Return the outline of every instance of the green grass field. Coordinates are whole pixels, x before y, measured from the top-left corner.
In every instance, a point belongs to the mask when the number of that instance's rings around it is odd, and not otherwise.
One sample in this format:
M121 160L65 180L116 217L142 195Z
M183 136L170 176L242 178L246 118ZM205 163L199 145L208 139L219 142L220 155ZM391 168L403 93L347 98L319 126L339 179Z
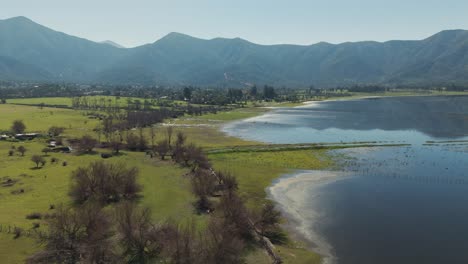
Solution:
M39 105L41 104L53 106L63 106L72 107L72 98L66 97L42 97L40 98L18 98L8 99L7 102L8 104L27 105ZM143 106L144 98L130 97L123 97L109 96L95 95L93 96L86 96L86 97L90 103L96 103L122 107L128 106L128 101L130 100L134 101L139 100ZM173 103L179 105L187 105L187 102L183 101L170 101ZM154 100L154 102L158 103L158 100ZM153 106L153 108L158 108L157 106ZM152 101L152 99L145 99L147 100ZM163 98L159 100L164 100Z
M22 98L8 99L7 101L9 104L13 104L30 105L30 104L35 105L39 104L56 105L62 105L71 107L72 105L72 100L71 98L63 97L43 97L41 98Z
M20 227L27 230L32 228L32 223L38 220L27 220L25 215L37 212L44 214L51 213L54 211L49 209L50 205L69 204L70 200L67 194L69 189L71 172L79 166L83 166L93 161L101 159L98 154L90 155L81 155L54 153L45 159L49 162L41 169L35 169L35 164L29 160L33 154L40 154L44 144L37 141L21 143L13 143L0 142L0 153L5 157L0 160L0 178L2 183L9 179L15 182L13 186L8 187L0 186L0 224L5 226L9 225ZM181 176L186 173L186 169L181 168L169 162L163 162L147 157L142 153L125 152L122 156L110 158L109 162L125 162L126 164L138 167L140 172L139 182L143 187L141 204L151 208L154 221L164 221L168 219L185 219L194 218L192 203L194 199L191 192L188 179ZM19 146L23 144L28 150L23 158L17 153L11 157L6 154L12 145ZM59 159L59 164L51 164L49 159L53 156ZM62 161L67 161L68 165L65 167L61 165ZM29 238L24 238L25 243L32 243ZM0 246L0 258L3 250ZM15 239L10 243L18 243ZM197 220L204 221L199 216ZM6 240L6 237L0 237L0 239Z
M0 180L3 184L9 178L15 183L7 188L0 184L0 225L18 226L26 230L31 229L33 222L41 222L40 230L44 228L44 220L27 220L26 215L35 212L44 214L51 213L50 205L69 204L71 200L68 196L71 172L79 166L84 166L93 161L102 159L99 154L89 155L82 155L58 153L51 153L46 157L47 163L42 169L35 169L35 164L29 160L33 154L42 155L41 151L46 145L46 139L39 138L31 141L21 142L0 142ZM194 198L190 190L189 179L182 176L188 171L171 162L151 159L143 153L124 151L122 155L109 159L108 162L122 162L139 168L140 173L139 182L143 187L141 205L148 206L151 210L155 221L195 221L199 225L205 225L205 217L196 215L192 205ZM251 153L235 153L213 154L209 156L217 170L234 172L239 181L241 194L250 208L259 208L266 200L265 188L270 185L272 180L292 169L309 169L326 167L330 162L324 150L296 150L290 151ZM96 135L92 130L99 124L97 120L87 118L81 111L67 109L45 108L31 106L6 104L0 106L0 130L8 131L13 120L23 120L29 132L46 132L50 126L62 126L66 128L64 137L76 137L86 134ZM217 114L212 114L194 118L187 117L169 121L174 127L174 132L183 131L187 136L189 141L208 149L257 144L259 142L250 142L227 136L218 129L226 122L255 116L268 110L261 108L243 108ZM13 235L0 232L0 258L2 263L23 263L24 259L39 248L33 238L23 237L13 240ZM319 263L319 256L293 243L276 248L287 263ZM269 258L262 250L254 250L246 256L247 263L271 263ZM13 156L8 156L9 149L24 145L28 150L23 158L17 153ZM157 126L157 141L165 137L166 126ZM59 158L59 162L55 165L50 162L51 157ZM143 131L150 142L148 128ZM67 161L68 166L62 166L62 161ZM109 152L99 148L97 152Z
M76 111L68 109L46 108L39 109L39 107L31 106L14 105L8 104L0 105L0 131L9 131L14 120L22 120L26 126L26 132L33 132L46 133L51 126L60 126L66 128L64 135L67 136L80 136L84 134L92 133L92 131L98 124L98 120L88 118L80 111Z
M25 215L37 212L44 214L50 213L54 210L49 210L50 205L66 204L70 203L68 195L71 172L79 166L84 166L93 161L101 159L99 155L84 155L78 156L73 154L53 153L46 157L47 163L44 168L36 169L34 163L30 159L32 155L37 154L42 155L41 151L46 145L46 140L40 138L32 141L18 142L10 142L0 141L0 155L4 155L0 162L0 182L6 182L9 178L15 182L13 186L6 187L0 186L0 225L7 226L16 226L27 230L32 228L32 223L39 220L27 220ZM168 162L164 162L146 157L143 153L125 152L121 156L112 158L109 162L121 162L138 167L140 171L139 181L143 188L141 204L151 208L154 221L165 221L169 219L194 219L203 221L202 217L193 214L192 202L194 201L187 178L181 177L187 170ZM79 111L65 109L45 108L9 104L0 106L0 130L8 131L13 120L21 120L25 123L27 132L38 132L45 133L50 126L62 126L66 127L64 135L68 137L76 137L86 134L95 134L92 130L99 122L88 118ZM32 238L23 237L15 241L12 234L1 233L0 257L3 263L22 263L25 257L34 252L35 242ZM13 147L26 146L27 152L23 158L18 152L13 156L8 156L8 151ZM59 162L55 164L50 163L50 157L58 158ZM65 160L69 164L65 167L60 164Z

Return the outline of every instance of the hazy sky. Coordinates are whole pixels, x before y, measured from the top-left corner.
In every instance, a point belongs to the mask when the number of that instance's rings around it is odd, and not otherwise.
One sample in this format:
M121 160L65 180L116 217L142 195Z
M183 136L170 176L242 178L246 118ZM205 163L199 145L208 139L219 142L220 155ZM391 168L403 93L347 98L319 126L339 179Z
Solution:
M0 0L0 19L16 16L25 16L39 23L59 31L97 41L111 40L128 47L153 42L171 32L179 32L202 38L227 37L239 37L261 44L291 43L296 44L311 44L322 41L334 43L349 41L372 40L383 41L393 39L421 39L445 29L468 29L468 0L336 0L291 0L287 1L271 0L134 0Z

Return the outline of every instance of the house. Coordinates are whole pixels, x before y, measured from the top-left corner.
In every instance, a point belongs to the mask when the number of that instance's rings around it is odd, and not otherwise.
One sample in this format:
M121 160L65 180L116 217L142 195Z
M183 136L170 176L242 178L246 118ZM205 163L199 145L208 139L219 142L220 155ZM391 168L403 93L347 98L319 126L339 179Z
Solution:
M8 135L0 135L0 140L6 140L10 137Z
M56 141L50 141L48 145L48 147L53 148L55 148L57 144L56 145Z

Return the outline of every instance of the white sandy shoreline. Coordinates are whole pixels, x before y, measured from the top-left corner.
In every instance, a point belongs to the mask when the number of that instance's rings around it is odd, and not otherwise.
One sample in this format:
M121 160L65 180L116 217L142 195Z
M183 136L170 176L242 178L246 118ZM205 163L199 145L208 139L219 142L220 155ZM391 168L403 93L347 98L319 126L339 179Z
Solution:
M271 186L267 188L267 192L270 199L274 200L281 211L288 221L285 227L295 238L304 242L309 248L323 257L323 264L332 264L336 262L336 258L333 254L333 248L313 227L314 223L319 222L324 216L317 211L310 211L310 204L319 202L320 198L318 193L314 193L313 190L319 187L343 178L347 173L332 171L298 171L296 173L285 175L275 180Z

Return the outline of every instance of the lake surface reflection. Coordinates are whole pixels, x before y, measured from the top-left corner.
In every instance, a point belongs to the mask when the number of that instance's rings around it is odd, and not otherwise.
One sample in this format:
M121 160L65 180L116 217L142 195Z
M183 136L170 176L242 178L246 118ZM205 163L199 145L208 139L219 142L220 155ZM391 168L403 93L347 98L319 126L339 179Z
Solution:
M398 147L364 148L338 150L331 153L347 157L341 160L341 171L303 171L280 178L269 188L269 192L295 224L294 228L313 244L317 251L325 255L330 263L357 263L361 264L394 263L468 263L468 97L404 97L322 102L299 108L278 110L259 117L232 124L225 128L229 134L255 140L277 143L333 142L370 141L405 142L412 146Z
M359 100L328 101L313 103L304 107L290 108L283 108L261 116L230 124L223 129L230 135L267 142L278 143L331 142L374 141L398 141L405 140L413 143L436 139L460 139L468 136L468 96L451 96L443 97L428 96L424 97L403 97L371 98Z

